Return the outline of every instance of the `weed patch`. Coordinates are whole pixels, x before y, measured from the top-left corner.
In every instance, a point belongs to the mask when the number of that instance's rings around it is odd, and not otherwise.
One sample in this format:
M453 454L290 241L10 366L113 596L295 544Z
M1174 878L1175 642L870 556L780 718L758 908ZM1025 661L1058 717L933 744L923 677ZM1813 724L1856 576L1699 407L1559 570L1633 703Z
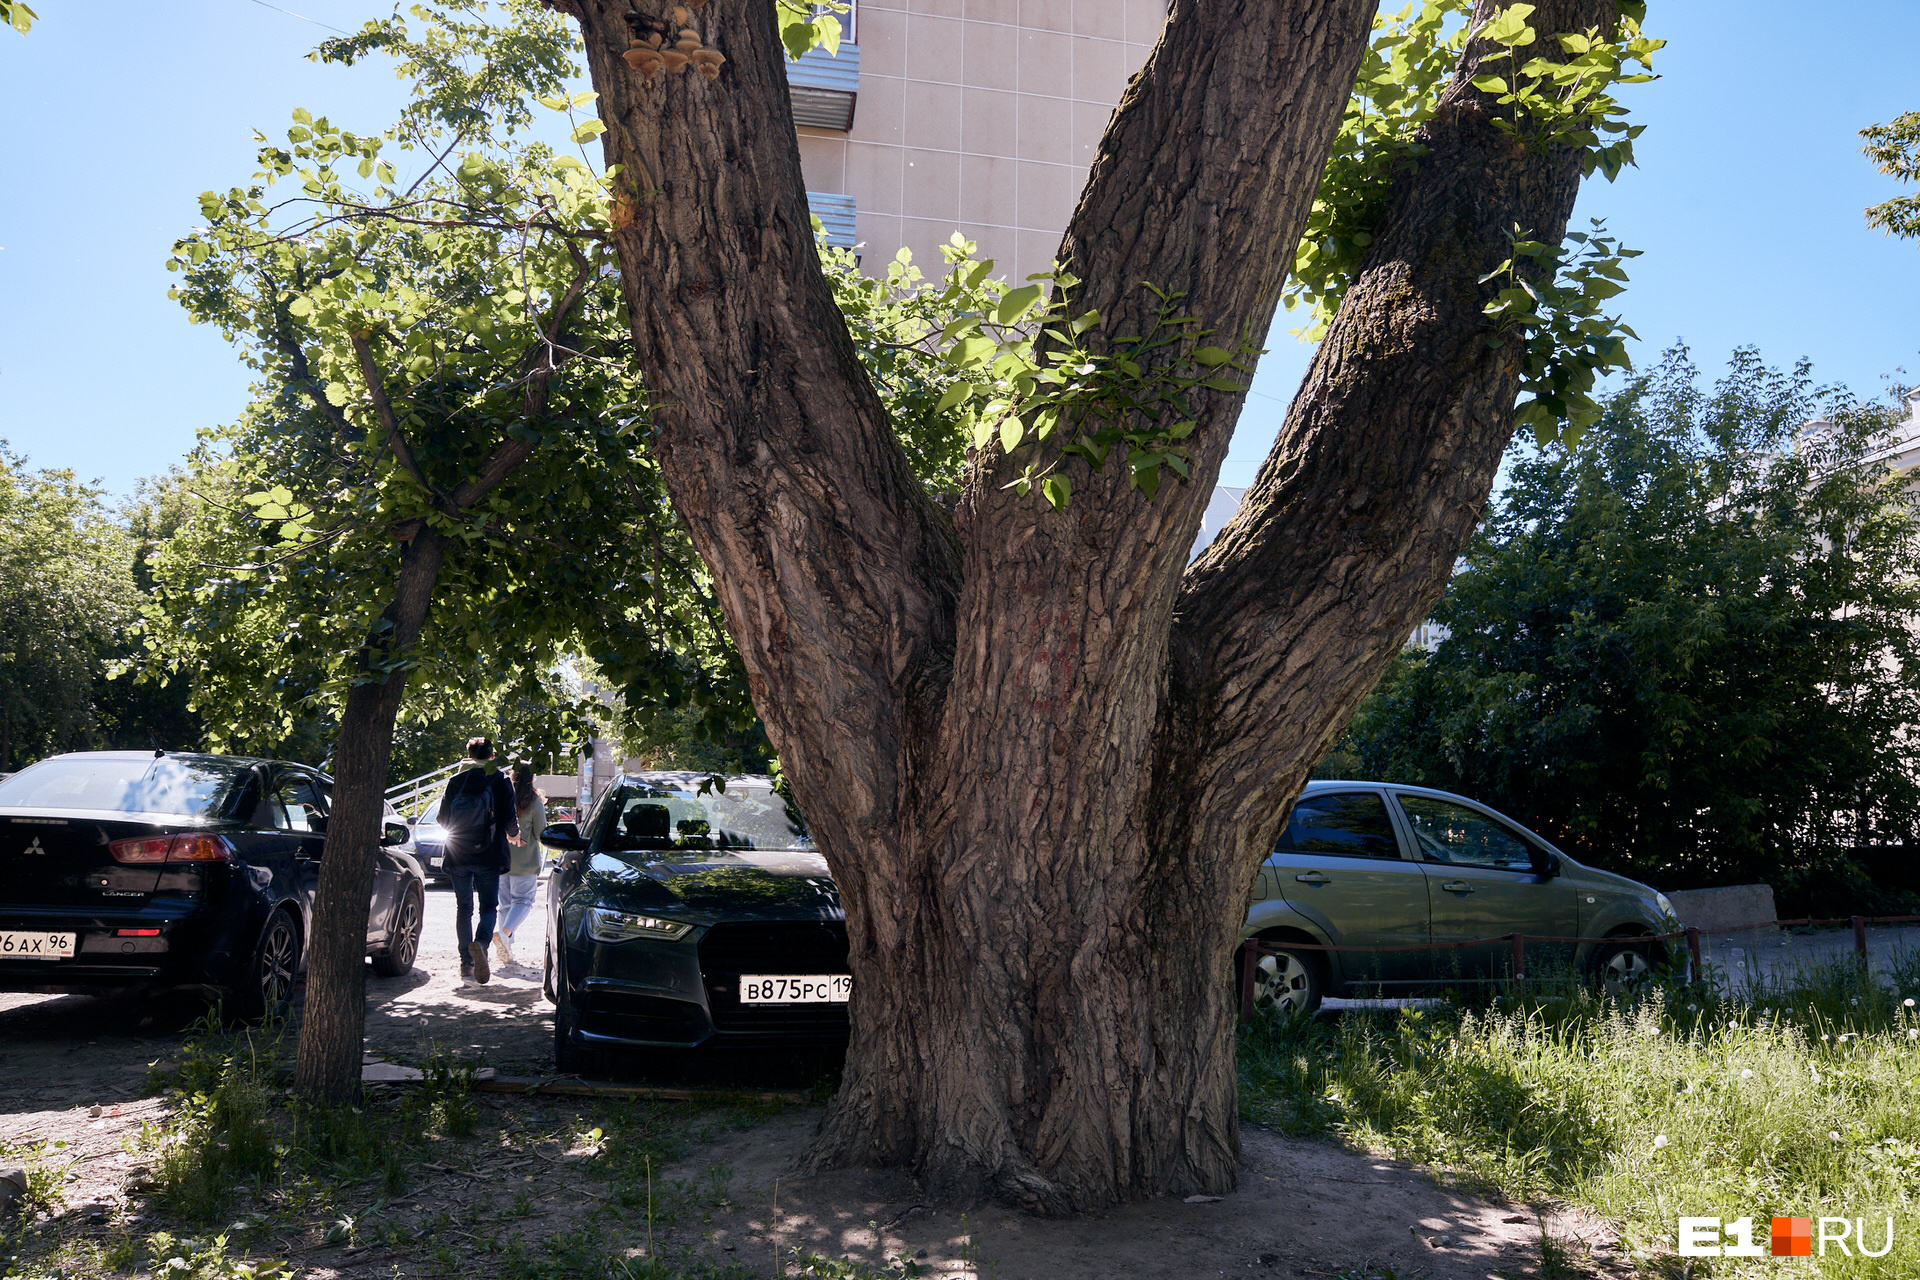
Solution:
M1519 1199L1564 1198L1622 1222L1631 1248L1649 1259L1671 1251L1679 1216L1841 1216L1868 1219L1877 1246L1885 1216L1895 1218L1895 1249L1877 1260L1830 1252L1820 1266L1827 1277L1907 1275L1920 1268L1920 1024L1911 974L1896 970L1890 986L1843 962L1776 980L1736 1001L1707 985L1659 985L1620 1002L1575 987L1500 996L1480 1008L1347 1013L1336 1020L1269 1019L1244 1032L1240 1047L1244 1116L1291 1133L1329 1132L1355 1145L1434 1165L1467 1185ZM1720 1260L1714 1275L1741 1275L1734 1260Z

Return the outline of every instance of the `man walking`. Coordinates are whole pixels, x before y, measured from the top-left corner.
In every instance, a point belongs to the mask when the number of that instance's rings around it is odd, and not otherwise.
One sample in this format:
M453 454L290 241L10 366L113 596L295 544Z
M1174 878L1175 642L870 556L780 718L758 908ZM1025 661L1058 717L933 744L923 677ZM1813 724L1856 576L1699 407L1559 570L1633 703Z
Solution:
M491 978L486 954L496 923L499 878L509 865L508 837L519 835L512 786L493 763L494 747L485 736L472 738L467 745L467 759L449 781L438 812L438 821L447 833L444 866L451 881L456 901L455 926L461 964L460 986L484 984ZM478 921L471 917L477 900Z

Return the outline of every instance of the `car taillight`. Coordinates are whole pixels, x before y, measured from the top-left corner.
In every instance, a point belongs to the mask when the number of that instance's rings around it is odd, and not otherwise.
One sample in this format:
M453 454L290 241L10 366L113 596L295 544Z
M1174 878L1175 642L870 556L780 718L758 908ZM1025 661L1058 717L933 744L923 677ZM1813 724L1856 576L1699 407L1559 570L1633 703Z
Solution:
M182 835L173 837L167 861L172 862L195 862L232 861L231 847L223 838L215 835Z
M139 929L122 928L114 930L114 936L121 937L159 937L162 931L156 928L148 929Z
M126 864L232 861L231 846L218 835L194 834L125 839L109 843L109 850L116 861Z

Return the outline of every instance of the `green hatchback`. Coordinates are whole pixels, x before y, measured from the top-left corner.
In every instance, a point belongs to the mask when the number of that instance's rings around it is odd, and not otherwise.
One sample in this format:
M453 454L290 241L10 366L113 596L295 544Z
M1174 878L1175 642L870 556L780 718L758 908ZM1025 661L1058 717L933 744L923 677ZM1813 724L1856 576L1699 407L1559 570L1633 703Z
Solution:
M1255 979L1255 1007L1302 1013L1316 1009L1322 997L1397 996L1502 981L1512 976L1510 933L1595 939L1581 943L1528 942L1525 960L1537 973L1555 969L1590 975L1615 989L1640 981L1671 953L1651 936L1678 928L1668 898L1642 883L1578 864L1532 832L1483 805L1450 793L1392 784L1316 781L1306 786L1259 877L1242 937L1282 950L1259 959ZM1289 943L1368 949L1352 951L1287 949Z

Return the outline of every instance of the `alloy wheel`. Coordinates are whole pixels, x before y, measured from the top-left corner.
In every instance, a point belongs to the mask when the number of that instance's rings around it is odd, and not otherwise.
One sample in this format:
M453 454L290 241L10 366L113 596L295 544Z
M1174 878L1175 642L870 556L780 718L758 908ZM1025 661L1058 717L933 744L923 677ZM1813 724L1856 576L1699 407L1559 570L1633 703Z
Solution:
M1638 949L1623 946L1612 951L1604 960L1601 973L1603 987L1608 994L1617 995L1633 991L1648 981L1652 974L1652 964Z
M293 926L283 914L277 914L262 942L256 968L256 977L262 1011L270 1016L282 1009L290 998L298 961L298 944Z
M1299 957L1288 951L1275 955L1262 956L1255 968L1254 1003L1257 1011L1275 1011L1288 1015L1309 1013L1315 1001L1315 982L1313 973Z
M409 892L402 906L391 951L395 968L403 972L410 970L417 956L418 945L422 927L422 909L420 895L416 892Z

